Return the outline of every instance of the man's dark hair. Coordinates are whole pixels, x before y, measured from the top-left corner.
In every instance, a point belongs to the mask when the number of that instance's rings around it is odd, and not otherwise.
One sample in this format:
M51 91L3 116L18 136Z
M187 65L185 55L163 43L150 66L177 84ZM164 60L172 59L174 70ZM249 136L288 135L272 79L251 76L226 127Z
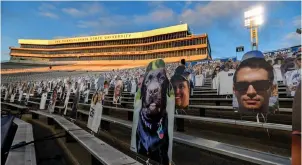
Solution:
M233 82L236 83L237 81L237 74L240 69L244 68L259 69L263 69L267 71L268 73L268 78L271 82L272 83L274 79L274 70L272 66L267 62L266 63L265 59L259 58L252 58L242 61L238 68L236 70L233 78Z
M181 64L184 65L185 65L186 62L185 59L181 59Z

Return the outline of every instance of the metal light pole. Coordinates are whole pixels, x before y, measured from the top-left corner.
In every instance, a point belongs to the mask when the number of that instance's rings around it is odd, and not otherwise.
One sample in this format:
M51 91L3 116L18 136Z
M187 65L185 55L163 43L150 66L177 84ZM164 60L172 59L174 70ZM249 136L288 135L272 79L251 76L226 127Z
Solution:
M249 30L250 29L251 44L252 50L258 50L258 27L264 22L263 19L263 9L262 7L258 7L256 8L255 8L245 12L244 14L245 20L245 28L246 26Z

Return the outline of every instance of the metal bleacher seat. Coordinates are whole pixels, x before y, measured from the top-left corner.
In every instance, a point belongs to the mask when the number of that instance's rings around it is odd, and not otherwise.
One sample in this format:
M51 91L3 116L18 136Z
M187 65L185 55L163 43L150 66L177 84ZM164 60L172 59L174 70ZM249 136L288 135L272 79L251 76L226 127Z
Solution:
M89 151L92 156L92 161L96 161L96 160L102 163L103 164L109 165L116 164L133 164L137 165L141 163L124 154L118 150L112 147L98 138L87 132L68 120L61 116L40 111L31 111L32 114L42 115L52 119L59 125L72 137L88 151Z
M262 164L281 164L285 165L285 164L289 165L290 164L290 160L289 158L263 152L257 151L252 150L231 145L215 141L192 136L177 132L174 132L174 142L176 142L188 145L194 147L210 151L215 153L224 155L239 159L253 163ZM102 115L102 120L121 125L130 129L132 128L132 122L130 121L120 119L112 117L106 115ZM79 111L80 113L84 113L88 115L87 111Z
M5 165L35 165L37 164L36 159L35 147L34 143L32 143L25 146L11 150L9 151L7 159ZM24 141L29 142L34 140L33 133L32 125L24 121L17 118L15 118L13 122L18 126L12 145L15 145L19 143Z

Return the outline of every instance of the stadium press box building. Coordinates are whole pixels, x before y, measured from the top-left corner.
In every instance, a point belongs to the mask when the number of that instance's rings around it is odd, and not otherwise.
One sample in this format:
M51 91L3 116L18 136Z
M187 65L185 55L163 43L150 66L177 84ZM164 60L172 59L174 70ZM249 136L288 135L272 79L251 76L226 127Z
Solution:
M197 61L207 59L211 59L211 50L209 40L207 34L195 35L192 34L187 24L178 25L140 32L117 34L103 35L83 37L48 40L21 39L17 40L21 47L10 47L11 62L25 63L44 64L51 66L53 70L109 70L118 68L122 69L143 66L147 65L151 61L155 59L161 58L167 63L178 62L183 58L187 59L187 61Z

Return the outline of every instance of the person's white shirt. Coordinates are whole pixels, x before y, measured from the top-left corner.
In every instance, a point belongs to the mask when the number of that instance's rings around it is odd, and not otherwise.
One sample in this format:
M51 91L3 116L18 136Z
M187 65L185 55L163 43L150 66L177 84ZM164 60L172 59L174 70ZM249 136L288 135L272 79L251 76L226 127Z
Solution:
M218 85L219 80L218 82L218 77L216 74L215 76L212 80L212 89L217 89L219 84Z
M43 92L45 93L42 93L42 97L41 97L39 109L41 110L45 109L45 106L47 98L47 92Z
M221 95L228 95L233 94L233 78L235 71L234 69L231 69L227 71L223 71L219 72L217 78L218 76L218 94Z
M278 81L282 81L283 83L283 78L280 67L282 66L278 64L274 64L276 65L273 65L275 76L276 74L276 80Z
M204 84L204 75L202 74L198 74L200 75L196 75L195 78L195 86L203 86Z
M134 94L136 93L136 87L137 85L134 79L133 81L132 79L131 84L131 93Z

